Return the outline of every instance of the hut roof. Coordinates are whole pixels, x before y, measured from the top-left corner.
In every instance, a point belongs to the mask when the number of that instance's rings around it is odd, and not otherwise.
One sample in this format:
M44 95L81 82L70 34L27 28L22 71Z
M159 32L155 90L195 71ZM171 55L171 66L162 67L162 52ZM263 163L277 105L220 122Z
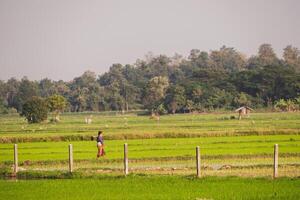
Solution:
M245 109L253 111L253 109L247 106L243 106L239 108L234 111L237 112L243 109Z

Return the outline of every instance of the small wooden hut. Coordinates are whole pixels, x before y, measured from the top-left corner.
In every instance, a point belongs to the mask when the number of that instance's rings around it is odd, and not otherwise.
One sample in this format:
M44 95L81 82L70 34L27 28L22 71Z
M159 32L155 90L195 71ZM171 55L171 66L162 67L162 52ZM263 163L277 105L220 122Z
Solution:
M243 106L239 108L234 111L239 113L239 120L242 119L243 116L249 116L251 110L252 112L253 110L253 109L247 106Z

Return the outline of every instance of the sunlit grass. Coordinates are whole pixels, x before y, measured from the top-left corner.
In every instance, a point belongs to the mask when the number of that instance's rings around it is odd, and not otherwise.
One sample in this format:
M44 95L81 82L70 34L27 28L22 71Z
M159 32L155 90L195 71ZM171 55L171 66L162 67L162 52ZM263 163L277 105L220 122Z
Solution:
M249 170L256 167L258 175L271 174L273 158L272 159L274 144L279 144L279 166L286 171L279 174L293 177L299 176L300 152L300 113L253 113L250 118L239 120L231 120L227 118L236 113L191 115L193 114L170 115L162 116L159 123L149 119L149 116L122 115L115 116L98 114L93 114L93 123L88 125L83 120L88 114L80 114L65 114L61 116L62 122L55 124L48 123L36 124L27 124L25 120L17 116L0 116L0 153L0 167L12 169L13 157L13 138L25 138L26 143L18 142L18 149L20 170L48 170L68 171L68 145L72 142L74 153L74 167L76 171L96 173L122 173L123 165L123 144L128 142L130 170L135 173L165 173L194 174L195 162L195 147L200 146L202 167L207 175L238 175L243 174L255 176L255 171ZM104 130L106 156L96 161L96 154L97 150L95 141L90 141L90 136L96 136L98 129ZM232 170L223 170L223 166L228 166Z
M140 137L154 137L159 134L166 137L170 137L177 134L198 135L230 135L247 133L250 134L264 134L289 133L300 134L300 113L253 113L250 118L240 120L224 120L224 117L228 117L232 115L236 115L236 113L227 113L225 114L204 114L200 115L184 114L162 116L159 122L149 119L149 116L120 115L116 116L104 116L100 114L93 114L93 120L92 124L85 124L84 119L87 114L70 114L62 115L61 122L54 124L49 123L35 124L28 124L24 119L17 116L0 116L0 137L47 137L73 135L95 135L99 129L103 130L108 137L117 139L125 135Z
M277 180L249 178L234 178L208 177L200 179L178 176L129 176L127 177L103 177L88 179L52 180L0 181L0 196L4 199L53 199L57 200L64 199L151 199L214 199L218 200L229 199L300 199L299 187L300 183L299 179L279 179Z
M121 159L123 156L123 144L128 142L129 150L129 155L131 159L160 157L185 156L194 156L196 146L200 146L202 156L203 155L245 155L268 154L273 154L273 147L275 143L279 144L280 153L300 153L300 135L271 135L269 136L247 136L225 137L184 138L147 139L141 140L109 140L105 141L106 147L106 155L103 159ZM66 160L68 156L68 144L73 143L74 159L95 159L97 149L95 141L74 141L72 142L45 142L21 143L18 145L19 159L20 161L29 160ZM13 144L0 144L1 155L0 161L12 160L13 156Z

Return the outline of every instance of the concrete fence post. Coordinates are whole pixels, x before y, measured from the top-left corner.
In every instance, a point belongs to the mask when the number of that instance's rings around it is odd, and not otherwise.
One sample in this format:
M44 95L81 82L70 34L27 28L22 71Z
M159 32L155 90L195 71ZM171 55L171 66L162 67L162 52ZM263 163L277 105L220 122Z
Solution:
M126 142L124 145L124 174L127 175L128 175L128 146Z
M18 171L18 148L17 144L14 144L14 173L17 173Z
M72 144L69 144L69 172L73 172L73 149Z
M201 176L201 172L200 159L200 148L198 145L196 148L196 165L197 173L197 177L200 177Z
M273 173L273 178L277 178L278 176L278 144L275 144L274 147L274 158Z

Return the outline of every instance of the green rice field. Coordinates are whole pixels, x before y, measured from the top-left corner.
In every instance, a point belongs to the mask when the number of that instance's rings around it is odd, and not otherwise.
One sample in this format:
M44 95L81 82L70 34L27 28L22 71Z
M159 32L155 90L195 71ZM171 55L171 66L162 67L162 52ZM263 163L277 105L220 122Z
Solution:
M72 143L74 154L74 169L80 172L99 173L122 173L123 165L123 144L128 142L129 154L129 169L133 173L168 174L194 174L195 168L195 146L200 146L202 162L203 175L269 176L271 176L272 171L274 144L279 144L279 165L282 176L296 177L300 175L300 113L254 113L248 118L241 120L231 119L228 117L236 115L234 113L212 114L195 114L169 115L161 117L159 122L152 120L147 116L127 115L107 115L103 114L93 114L93 124L85 124L84 117L92 114L66 114L61 116L62 122L56 123L28 124L21 118L17 116L1 116L2 121L0 135L1 140L0 147L0 159L2 168L10 168L13 164L13 138L26 138L25 142L18 142L18 153L20 170L40 170L49 171L53 170L64 171L68 169L68 145ZM96 159L97 150L95 141L90 140L91 136L96 136L99 129L104 130L106 156ZM80 137L71 137L78 134Z
M162 116L159 121L152 120L147 116L139 116L135 114L120 115L103 113L83 113L79 114L63 114L59 123L46 122L39 124L29 124L22 118L16 115L0 115L0 178L0 196L10 200L14 196L18 199L76 199L98 199L102 197L106 199L299 199L299 193L300 161L300 113L253 113L250 117L240 120L230 118L236 113L204 114L187 114ZM104 130L106 156L96 159L97 150L95 141L90 138L96 136L98 130ZM274 147L275 143L279 145L279 179L272 180ZM129 171L129 176L125 178L123 174L124 143L128 143ZM18 146L19 171L15 176L13 172L13 146L16 142ZM71 175L68 171L68 144L73 144L74 170ZM196 166L195 149L200 146L201 162L201 179L196 178ZM85 124L84 117L92 115L92 124ZM64 195L60 194L59 186L64 188ZM46 187L48 197L43 192ZM175 191L173 186L177 187Z
M147 116L138 116L133 114L129 115L113 115L82 113L80 114L65 114L61 116L61 122L55 123L28 124L24 119L15 115L4 115L0 116L0 139L4 142L8 142L11 140L27 141L38 140L43 141L76 140L89 139L91 135L95 135L99 129L104 130L107 139L130 139L153 138L178 137L222 136L249 135L300 134L300 113L254 113L248 118L241 120L234 119L230 120L231 115L237 117L237 113L209 114L182 114L161 116L160 121L152 120ZM92 124L85 124L85 117L92 115Z
M286 178L274 180L251 178L221 178L211 177L200 179L195 179L190 177L170 176L130 176L128 177L111 177L84 179L72 179L40 180L0 181L0 195L2 199L41 199L68 200L89 199L93 200L98 199L152 199L176 199L199 200L210 199L221 200L228 199L232 200L243 199L266 199L275 200L279 199L286 200L295 200L300 198L299 188L300 186L300 179L288 179Z

